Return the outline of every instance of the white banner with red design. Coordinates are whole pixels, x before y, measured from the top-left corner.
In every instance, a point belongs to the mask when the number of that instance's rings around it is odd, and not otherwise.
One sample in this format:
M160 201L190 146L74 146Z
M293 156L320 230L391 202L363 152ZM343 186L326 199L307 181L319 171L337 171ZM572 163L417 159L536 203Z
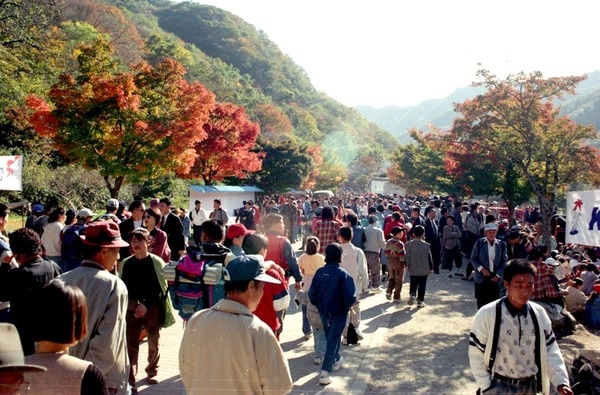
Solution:
M22 180L23 158L22 156L0 156L0 190L22 191Z
M591 246L600 246L600 190L592 190L590 191L576 191L567 193L566 222L566 243L570 243Z

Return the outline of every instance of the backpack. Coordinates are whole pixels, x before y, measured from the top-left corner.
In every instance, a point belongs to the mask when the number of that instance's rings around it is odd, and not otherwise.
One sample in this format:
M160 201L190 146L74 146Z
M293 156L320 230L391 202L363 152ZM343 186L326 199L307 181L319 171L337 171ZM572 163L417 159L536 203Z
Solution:
M80 234L85 227L84 225L74 224L67 227L61 235L61 255L64 261L63 271L69 271L79 266L80 266L82 260L81 251L81 243Z
M178 262L169 263L163 270L163 274L167 282L169 294L173 307L179 311L179 315L185 322L197 311L211 307L225 297L223 274L224 262L226 254L210 254L198 249L192 252L190 247L188 253Z

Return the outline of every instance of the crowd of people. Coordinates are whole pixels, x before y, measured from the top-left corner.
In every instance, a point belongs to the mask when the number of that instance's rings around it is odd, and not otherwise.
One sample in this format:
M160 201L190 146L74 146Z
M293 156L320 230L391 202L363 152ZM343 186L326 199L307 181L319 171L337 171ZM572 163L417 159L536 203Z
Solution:
M106 201L106 213L95 216L88 208L76 211L35 205L25 227L7 234L4 230L9 209L0 204L0 322L10 322L16 327L24 355L48 371L55 372L56 358L39 354L68 353L73 358L60 361L71 369L85 372L82 379L55 383L57 392L66 385L86 387L93 384L99 393L124 394L137 392L135 377L138 369L140 338L149 338L145 383L157 384L160 330L175 323L163 270L167 262L179 262L193 246L200 251L227 255L223 273L224 297L191 316L187 322L179 357L181 377L188 393L227 391L286 393L293 387L289 367L278 342L290 301L290 284L294 284L297 304L302 305L302 330L305 340L314 339L313 363L320 366L319 383L326 386L343 366L342 346L362 341L360 299L366 293L384 294L389 303L402 303L401 292L406 275L409 279L408 305L424 309L428 276L446 273L448 278L472 281L479 311L473 322L469 354L473 373L482 391L495 393L521 386L546 392L550 380L561 394L572 394L552 328L573 329L578 321L597 328L600 323L598 250L565 245L553 237L543 239L538 209L526 210L522 222L512 223L482 202L463 203L440 197L349 195L311 199L307 196L266 196L259 205L250 199L230 216L216 198L209 213L197 199L192 210L175 209L169 198L153 199L147 205L139 199L126 206L113 198ZM51 286L66 295L82 310L77 320L86 323L64 341L36 334L33 310ZM514 334L528 329L530 334L513 350L499 364L493 350L510 348ZM298 258L292 244L302 241L302 253ZM201 341L214 333L220 327L214 342ZM499 321L512 323L507 329L499 328Z

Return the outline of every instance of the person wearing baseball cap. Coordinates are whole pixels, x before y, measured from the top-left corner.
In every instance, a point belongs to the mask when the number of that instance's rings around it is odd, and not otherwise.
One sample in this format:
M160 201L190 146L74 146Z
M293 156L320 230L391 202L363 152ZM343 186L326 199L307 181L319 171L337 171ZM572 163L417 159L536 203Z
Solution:
M78 286L83 291L88 303L88 328L96 328L74 346L69 349L69 354L78 358L90 361L100 368L106 377L108 387L112 394L123 395L127 394L127 387L129 371L129 363L126 340L126 316L128 300L128 293L125 284L113 273L119 256L120 249L130 245L122 239L118 225L112 220L91 222L80 234L82 245L81 252L83 259L80 266L60 276L65 282Z
M258 305L263 294L264 282L280 283L280 281L266 274L264 268L257 257L252 255L237 256L228 264L224 274L226 297L209 309L202 310L191 317L186 326L179 352L179 365L181 378L189 395L223 392L286 394L292 390L292 382L288 362L271 328L251 313ZM212 341L205 341L208 337ZM220 332L219 336L213 335Z
M26 381L25 373L42 373L47 371L46 367L26 363L18 331L14 325L9 323L0 323L0 393L18 394L27 392L28 383Z
M242 244L244 239L246 235L254 233L254 230L248 230L244 224L238 223L234 223L227 228L225 242L224 240L224 245L230 249L232 253L236 256L244 255L244 252L242 248Z
M471 257L471 262L474 268L475 294L478 308L479 308L498 299L499 295L502 276L508 260L506 243L496 238L498 227L496 223L491 222L484 225L484 237L477 240L472 250Z

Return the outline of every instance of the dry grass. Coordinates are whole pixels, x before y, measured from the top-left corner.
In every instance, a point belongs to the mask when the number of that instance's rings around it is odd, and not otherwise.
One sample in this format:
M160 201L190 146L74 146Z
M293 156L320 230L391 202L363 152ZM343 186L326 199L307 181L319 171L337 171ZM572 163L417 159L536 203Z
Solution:
M19 215L12 213L9 214L8 223L5 229L8 232L10 232L23 227L25 226L26 217L22 217Z

